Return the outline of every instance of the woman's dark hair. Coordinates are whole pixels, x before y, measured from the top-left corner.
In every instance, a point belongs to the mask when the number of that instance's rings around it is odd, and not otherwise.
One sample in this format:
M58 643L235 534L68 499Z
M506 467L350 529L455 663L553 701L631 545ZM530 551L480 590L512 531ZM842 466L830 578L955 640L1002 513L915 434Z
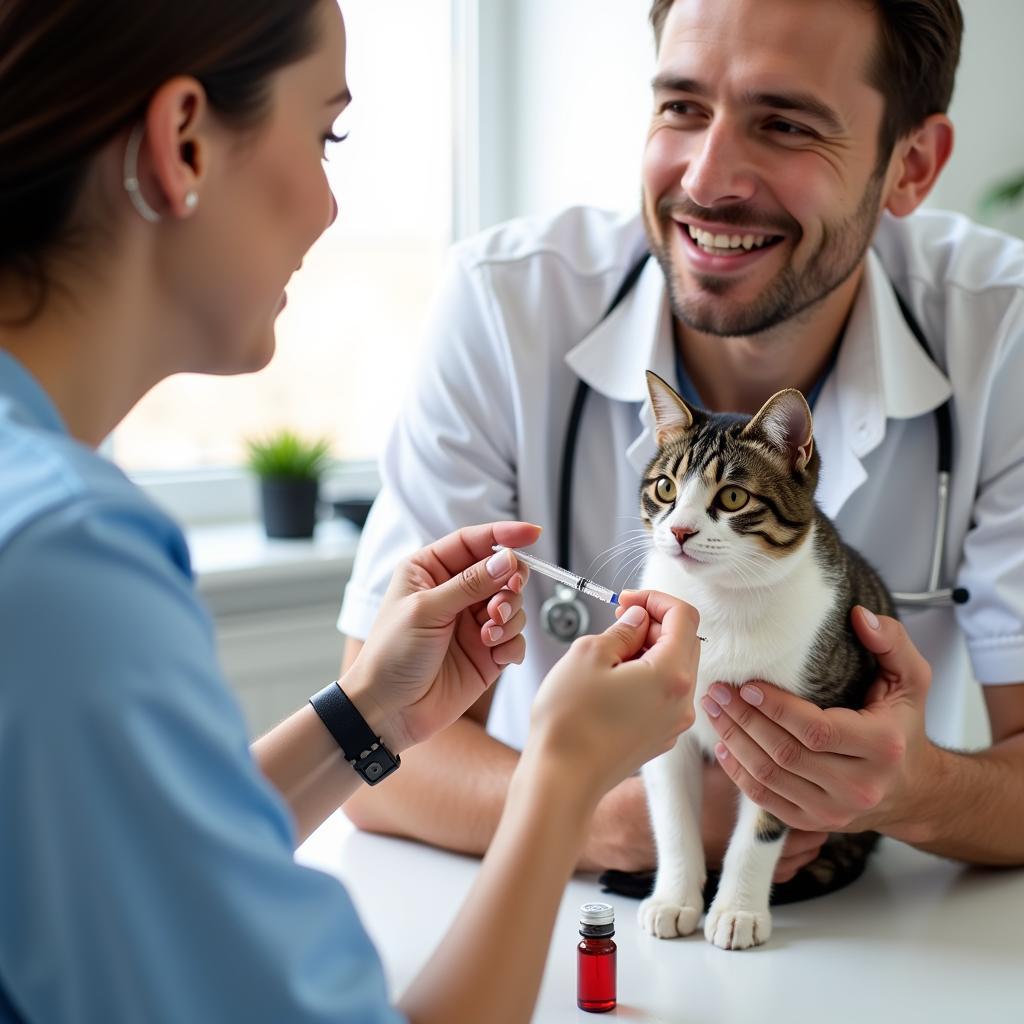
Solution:
M145 0L0 0L0 270L18 269L38 287L40 300L46 288L44 256L62 243L93 157L110 139L141 118L151 97L165 81L179 75L193 76L203 85L213 111L240 128L256 124L266 111L270 74L312 52L315 44L314 11L323 0Z
M896 142L916 128L931 114L946 112L951 100L963 33L963 17L958 0L863 0L877 12L881 38L868 71L869 81L885 98L885 107L879 140L879 166L887 163ZM669 11L676 0L653 0L650 17L658 46Z

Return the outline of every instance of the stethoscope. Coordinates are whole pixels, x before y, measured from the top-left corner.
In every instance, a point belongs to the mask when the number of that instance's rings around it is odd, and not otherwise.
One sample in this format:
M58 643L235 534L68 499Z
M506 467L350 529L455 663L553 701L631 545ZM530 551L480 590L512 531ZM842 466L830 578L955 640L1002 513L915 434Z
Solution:
M952 429L951 402L948 398L934 413L938 444L937 507L933 546L927 589L920 592L893 592L893 599L902 606L940 606L965 603L970 597L966 588L940 588L939 583L947 530L950 496L949 482L952 465ZM560 482L557 528L558 565L571 566L570 540L573 469L582 414L590 388L586 381L580 380L573 401L565 437ZM567 643L587 632L590 622L589 611L577 592L565 586L558 586L554 595L546 600L541 607L541 620L544 629L553 637ZM602 324L632 291L651 255L646 253L631 269L601 319ZM933 358L918 321L894 287L894 292L905 322L929 358Z

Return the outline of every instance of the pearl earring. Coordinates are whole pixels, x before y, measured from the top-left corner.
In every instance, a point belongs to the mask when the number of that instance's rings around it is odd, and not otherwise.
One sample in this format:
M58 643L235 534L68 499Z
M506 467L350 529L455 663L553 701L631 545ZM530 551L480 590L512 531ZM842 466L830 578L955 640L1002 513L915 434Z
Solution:
M187 209L191 211L197 207L199 199L197 192L191 189L184 198L184 202Z

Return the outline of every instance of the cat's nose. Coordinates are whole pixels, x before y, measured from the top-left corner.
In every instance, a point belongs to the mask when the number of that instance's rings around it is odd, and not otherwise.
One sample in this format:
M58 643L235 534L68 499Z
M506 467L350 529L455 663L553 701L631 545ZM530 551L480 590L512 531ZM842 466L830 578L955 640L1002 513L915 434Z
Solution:
M697 534L697 530L684 527L673 527L671 530L681 548L684 546L685 542L688 538Z

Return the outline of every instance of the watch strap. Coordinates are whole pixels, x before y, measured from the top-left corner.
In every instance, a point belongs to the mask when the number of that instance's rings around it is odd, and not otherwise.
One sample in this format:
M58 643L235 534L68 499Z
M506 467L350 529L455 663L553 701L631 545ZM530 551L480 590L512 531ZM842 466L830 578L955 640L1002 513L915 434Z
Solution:
M375 785L400 767L400 757L392 753L368 725L361 714L335 680L312 696L309 701L317 715L334 738L346 759L369 785Z

